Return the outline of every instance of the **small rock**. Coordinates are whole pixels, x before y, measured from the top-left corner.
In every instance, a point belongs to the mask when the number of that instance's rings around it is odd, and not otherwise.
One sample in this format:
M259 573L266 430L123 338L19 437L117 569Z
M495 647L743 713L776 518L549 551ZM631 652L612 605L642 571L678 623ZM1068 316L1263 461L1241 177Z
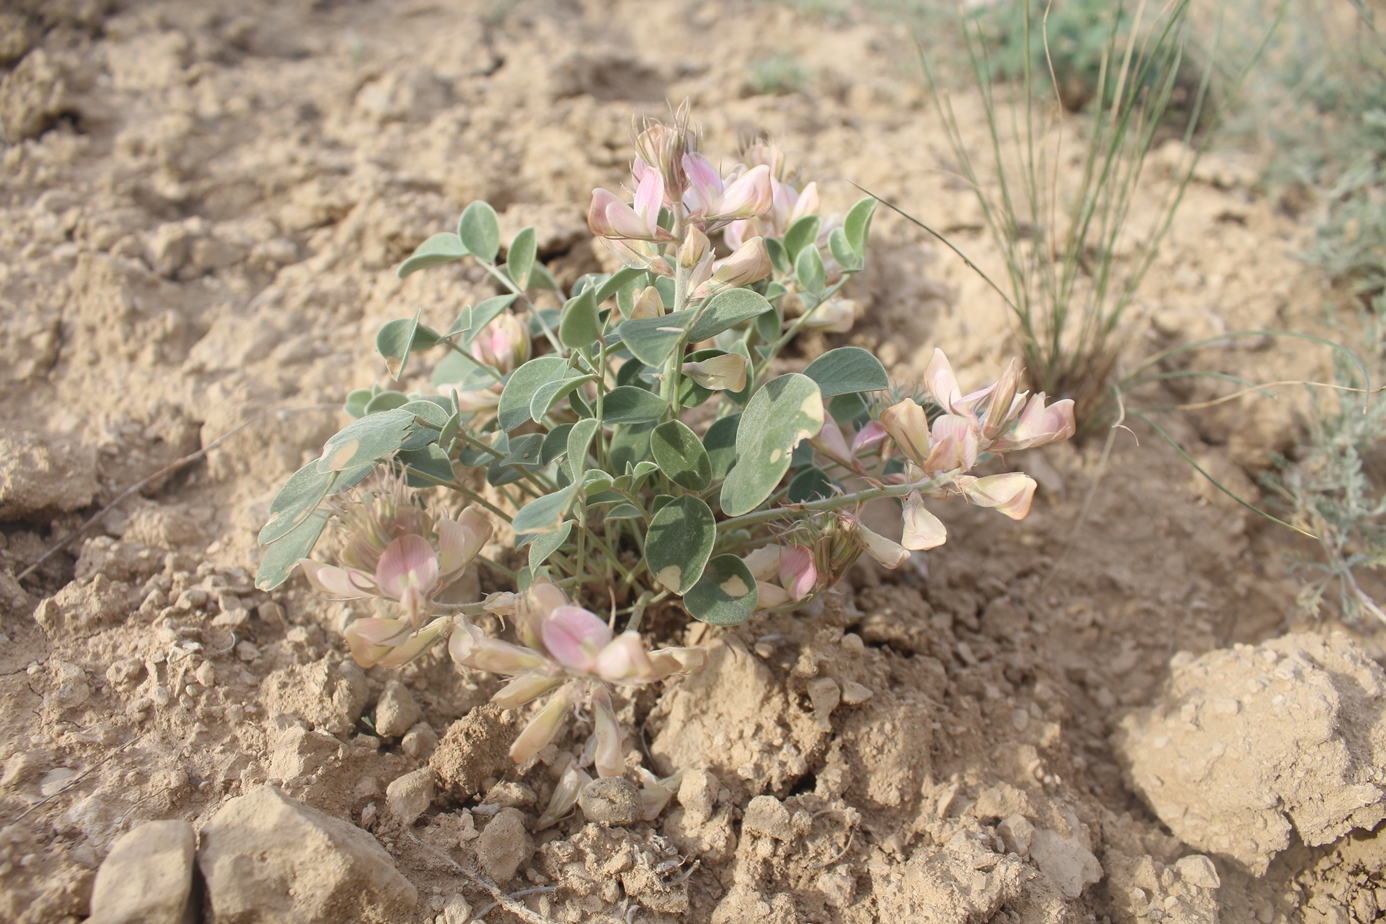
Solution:
M422 712L405 685L397 679L391 679L386 685L377 704L375 718L375 728L378 734L385 737L400 737L422 718Z
M838 685L832 678L820 677L807 682L807 690L813 710L816 722L820 730L827 731L831 730L830 715L842 700L842 692Z
M197 919L197 908L191 901L196 836L191 825L184 821L169 820L148 822L119 837L97 872L91 902L91 924L193 924Z
M1080 841L1076 835L1065 838L1050 829L1038 829L1034 833L1029 853L1035 864L1054 884L1067 899L1074 900L1080 897L1087 885L1095 884L1103 878L1103 870L1098 860Z
M49 517L54 513L78 510L91 504L98 488L96 473L96 452L90 447L47 442L40 437L6 428L10 431L0 438L0 522Z
M343 752L341 743L335 738L323 732L310 731L298 724L291 724L283 731L270 752L268 778L273 780L288 781L311 774L319 768L329 766L341 759Z
M414 759L426 759L431 756L438 744L438 736L428 724L421 722L416 724L402 737L400 747L405 754Z
M608 826L622 826L636 823L643 818L644 811L639 788L630 780L620 777L598 778L587 784L579 795L578 804L588 821Z
M1028 858L1035 831L1033 824L1022 815L1010 815L999 823L997 829L1008 851L1016 854L1022 858Z
M1175 863L1175 869L1185 883L1201 888L1216 889L1221 885L1220 878L1212 861L1208 856L1196 854L1182 858Z
M410 919L418 899L416 889L399 874L389 856L371 835L348 823L295 801L269 785L225 803L202 829L198 861L206 886L212 921L255 921L265 924L336 924L345 920L381 924Z
M862 684L854 681L846 681L842 687L842 702L851 705L856 705L867 701L874 695L873 691Z
M442 908L442 918L443 924L466 924L471 920L472 907L461 893L455 893L447 899Z
M743 830L787 842L794 838L794 828L789 811L782 802L770 795L762 795L752 799L746 808L743 819Z
M480 862L489 877L497 883L505 883L514 877L519 868L533 854L534 844L526 829L524 815L518 809L507 808L501 810L487 825L475 843L475 851Z
M414 822L431 804L434 794L434 775L432 769L425 766L395 779L388 786L386 792L386 803L392 815L406 827L411 826Z
M720 787L720 783L714 774L704 769L690 769L685 771L677 795L678 802L685 810L685 822L689 827L696 828L700 827L712 817Z

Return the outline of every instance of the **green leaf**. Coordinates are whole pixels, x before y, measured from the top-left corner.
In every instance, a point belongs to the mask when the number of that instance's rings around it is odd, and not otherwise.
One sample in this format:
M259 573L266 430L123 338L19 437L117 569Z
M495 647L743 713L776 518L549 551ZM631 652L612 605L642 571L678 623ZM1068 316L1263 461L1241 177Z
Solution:
M695 313L691 308L658 318L627 319L618 326L618 334L632 354L642 362L657 369L661 368L674 350L692 322Z
M737 288L725 290L709 300L689 333L688 340L694 343L708 339L742 322L772 310L773 306L765 297L749 289Z
M865 415L869 416L869 406L860 393L852 393L835 396L828 403L829 412L835 421L839 423L854 423Z
M552 429L545 435L543 447L541 454L541 464L547 466L566 453L568 437L574 426L573 424L562 424Z
M341 430L326 442L319 464L326 471L340 472L385 457L398 450L405 442L414 426L414 415L399 407L377 413L371 413Z
M536 229L531 226L523 229L516 235L508 249L506 266L512 279L522 291L528 287L529 277L537 255L537 240Z
M402 376L409 352L427 349L437 344L439 338L435 331L419 324L421 309L411 318L395 319L383 325L377 335L376 346L377 350L386 361L387 369L393 378L398 379Z
M544 434L536 433L532 433L510 438L509 451L500 461L500 465L511 466L515 465L536 466L542 464L541 459Z
M535 499L517 512L512 522L512 528L517 535L526 534L546 532L558 528L564 520L576 494L579 485L573 484L558 491Z
M630 286L647 272L642 269L631 267L624 267L616 273L607 278L596 290L594 297L597 304L601 304L613 295Z
M684 603L690 614L700 621L716 626L734 626L743 623L754 613L758 600L756 581L745 563L736 555L724 554L711 558L702 576L684 596Z
M783 242L785 248L791 261L796 260L801 252L807 247L814 246L818 238L820 226L820 218L816 215L805 215L793 223L784 235Z
M530 546L529 557L529 566L531 570L536 570L563 545L571 533L574 525L572 520L564 522L559 529L541 534L535 538Z
M711 476L714 481L724 479L736 460L736 442L738 429L741 418L739 413L716 420L704 434L703 443L711 464Z
M802 373L817 382L822 396L826 398L848 393L883 390L889 387L889 378L882 364L872 353L860 347L848 346L827 351L811 363Z
M256 587L263 591L270 591L284 583L292 572L298 561L308 556L317 542L327 523L327 516L310 516L267 548L256 575Z
M620 386L607 393L603 401L603 423L607 425L641 423L657 420L668 408L665 402L656 394L635 386Z
M585 472L581 481L583 493L589 498L599 495L611 488L614 483L614 479L610 474L596 469L592 469ZM620 495L616 495L611 499L616 500L620 499Z
M689 490L697 492L706 489L711 482L712 468L708 454L696 435L688 426L677 420L670 420L654 428L651 434L651 451L660 468L671 481Z
M599 318L597 304L592 287L588 286L578 295L568 300L564 305L560 319L558 335L563 345L572 348L584 348L597 341L602 336L602 325Z
M441 432L455 416L435 402L426 400L414 400L402 405L399 409L413 415L415 425L414 430L399 447L403 450L416 450L438 441ZM423 425L418 422L420 418L428 425Z
M817 499L834 497L834 483L824 470L815 466L811 466L802 470L792 478L787 490L786 499L792 503L803 503Z
M279 490L270 506L270 518L258 535L258 542L266 546L287 535L315 511L338 477L338 472L324 470L315 459L296 471Z
M604 514L606 520L633 519L637 519L641 517L641 511L635 506L629 503L621 503L613 507Z
M365 409L377 392L371 389L356 389L349 393L344 404L344 411L351 416L358 419L365 415Z
M816 248L805 248L798 256L795 263L797 277L800 285L804 291L816 295L823 293L825 282L825 271L821 256Z
M551 355L546 355L528 361L513 372L504 387L497 410L498 421L503 430L510 431L531 420L530 411L531 402L538 389L546 383L562 378L567 367L563 358Z
M874 198L867 197L857 202L849 211L844 222L844 231L848 242L859 259L864 258L866 241L877 202Z
M449 386L462 393L485 390L500 380L500 373L485 371L493 367L483 367L455 351L450 350L435 366L432 377L434 385L440 387Z
M529 417L536 423L541 422L546 414L564 397L595 377L592 375L574 374L542 385L536 390L530 402Z
M684 495L666 504L651 520L645 543L646 563L656 582L674 593L683 594L698 581L711 554L716 536L716 521L712 511L705 502L693 495Z
M397 269L397 276L402 279L418 270L458 260L468 255L467 249L458 235L450 232L441 232L432 235L419 245L410 257L405 260Z
M793 450L802 440L816 436L824 422L824 406L817 384L805 375L792 372L772 380L753 396L741 418L736 437L736 462L724 481L720 495L722 509L729 516L740 516L754 509L771 495L789 467Z
M617 472L625 472L628 467L634 468L638 464L648 461L651 428L649 424L619 426L611 437L608 452L608 469Z
M420 449L401 451L397 457L398 461L406 467L406 475L409 486L417 488L434 487L438 481L449 483L455 479L451 460L446 453L435 444L431 444ZM414 473L421 473L430 477L419 477Z
M593 438L600 426L600 422L593 418L586 418L574 424L569 434L567 442L567 450L569 471L575 482L581 479L586 469L587 452Z
M401 392L389 391L379 391L367 404L363 410L366 415L376 414L381 412L395 409L401 407L409 402L408 396Z
M829 236L829 246L834 258L845 270L851 271L861 268L862 258L853 250L843 229L839 227L834 229Z
M765 238L764 243L773 266L780 274L789 274L792 264L787 251L784 246L779 240L772 238Z
M477 201L470 204L464 211L460 219L457 236L468 252L486 262L493 263L499 250L500 234L498 217L494 209L485 201Z

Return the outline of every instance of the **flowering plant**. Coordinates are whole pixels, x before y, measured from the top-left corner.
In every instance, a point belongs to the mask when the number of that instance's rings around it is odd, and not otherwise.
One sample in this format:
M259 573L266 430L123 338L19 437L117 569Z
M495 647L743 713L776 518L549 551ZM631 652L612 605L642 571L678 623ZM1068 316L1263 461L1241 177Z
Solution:
M924 500L954 493L1019 520L1028 510L1036 483L1023 473L975 476L974 466L990 455L1065 439L1075 430L1071 402L1020 393L1017 363L988 388L963 396L943 353L935 353L921 398L898 398L880 361L858 346L833 348L805 365L783 359L785 349L804 328L844 330L857 311L838 291L862 267L875 200L863 199L841 217L822 217L816 184L800 185L774 146L757 142L727 172L714 167L681 112L672 124L649 123L638 134L629 194L596 189L587 224L620 269L579 278L566 296L537 257L535 228L521 230L500 262L499 220L491 206L477 201L464 210L457 231L432 235L400 266L399 275L464 258L479 263L504 292L467 308L442 332L423 324L419 314L386 323L376 343L393 379L404 381L414 354L441 350L428 386L409 393L375 388L350 393L345 408L355 420L326 442L322 455L292 475L272 504L258 584L271 589L300 566L316 588L334 597L378 597L390 615L358 619L344 630L353 655L363 665L399 666L443 640L457 665L509 677L494 701L515 709L545 698L511 751L520 763L555 738L571 710L591 712L594 730L581 763L608 777L625 771L612 693L621 686L652 683L703 665L699 649L648 649L638 630L649 607L676 605L697 620L720 626L739 625L759 610L794 608L838 582L863 552L890 569L947 537ZM902 504L901 542L873 533L859 519L863 504L882 497ZM449 600L455 579L475 560L508 590L480 600ZM381 468L396 472L396 481L325 517L319 509ZM345 539L334 566L309 559L329 519ZM491 637L474 621L484 611L512 620L516 641ZM433 486L470 504L458 514L419 499Z

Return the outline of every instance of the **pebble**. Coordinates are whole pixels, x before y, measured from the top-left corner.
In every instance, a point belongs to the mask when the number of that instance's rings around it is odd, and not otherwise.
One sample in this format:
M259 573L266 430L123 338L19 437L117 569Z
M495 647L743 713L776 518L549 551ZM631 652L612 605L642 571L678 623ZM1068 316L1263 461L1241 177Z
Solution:
M786 806L772 795L761 795L752 799L745 809L743 820L743 830L773 838L778 841L787 842L793 839L795 834L790 813Z
M411 826L433 801L435 784L433 770L425 766L395 779L386 788L386 804L392 815L406 827Z
M391 679L387 683L378 701L375 716L375 729L379 735L386 737L400 737L407 733L422 717L422 711L415 701L407 687L397 679Z
M412 758L421 760L429 757L436 748L438 741L437 733L428 724L421 722L416 724L402 737L400 746L402 751Z
M527 831L523 812L514 808L504 808L492 819L475 842L475 850L482 867L490 878L497 883L505 883L514 877L519 868L533 854L534 844Z
M272 786L263 786L224 804L202 828L198 862L206 887L209 921L293 921L297 924L339 924L344 921L413 920L418 898L416 888L396 870L390 856L372 836L346 821L328 815L294 800Z
M131 921L146 924L183 924L196 918L191 903L196 836L190 824L180 819L148 822L120 836L96 874L91 903L90 924L126 924Z
M644 810L639 788L631 781L622 777L611 777L593 780L584 787L578 798L578 804L588 821L608 826L622 826L636 823L643 818Z
M846 681L842 686L842 702L852 706L868 701L875 693L862 684L854 681Z

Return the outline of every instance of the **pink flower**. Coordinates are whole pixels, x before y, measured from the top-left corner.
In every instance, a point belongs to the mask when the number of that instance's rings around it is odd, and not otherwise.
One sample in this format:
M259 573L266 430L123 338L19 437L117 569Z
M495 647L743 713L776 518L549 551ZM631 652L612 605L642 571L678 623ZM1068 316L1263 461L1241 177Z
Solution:
M698 282L692 294L693 298L703 298L725 289L744 286L769 276L774 269L762 238L756 237L744 243L727 257L711 263L709 276Z
M738 392L746 388L747 378L747 363L743 356L733 352L701 361L683 363L682 372L699 385L712 391L727 390Z
M957 480L956 485L968 500L980 506L993 508L1015 520L1024 519L1028 514L1036 487L1036 482L1026 474L1016 472L976 478L966 476Z
M659 225L660 210L664 202L664 178L658 170L645 170L638 183L633 206L627 205L616 195L604 189L594 189L588 215L589 228L594 234L602 237L628 240L672 242L676 240L671 233Z
M1031 397L1016 421L1015 426L992 445L999 452L1037 447L1069 439L1075 434L1074 404L1071 399L1064 399L1045 407L1045 393L1041 392Z
M441 616L417 631L408 620L372 617L355 620L347 626L343 634L354 659L363 669L378 665L390 668L401 667L422 653L447 634L451 624L451 618Z
M942 545L946 542L947 532L941 521L924 507L922 495L915 490L907 496L904 505L904 527L901 545L908 550L928 550Z

